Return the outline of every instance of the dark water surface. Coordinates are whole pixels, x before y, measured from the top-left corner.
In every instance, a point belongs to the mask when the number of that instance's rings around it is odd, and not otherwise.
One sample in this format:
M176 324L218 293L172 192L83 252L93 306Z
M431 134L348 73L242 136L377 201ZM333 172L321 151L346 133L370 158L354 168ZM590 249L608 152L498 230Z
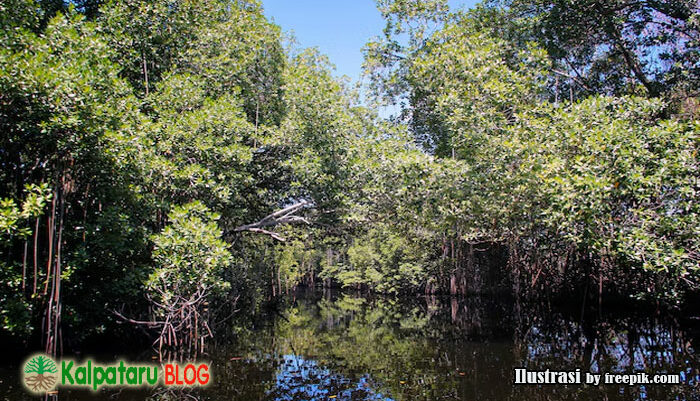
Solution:
M700 400L700 357L696 351L700 335L692 319L681 322L671 314L642 312L630 307L604 307L602 311L558 306L549 302L530 304L493 297L414 297L398 301L386 298L371 298L339 293L309 293L290 296L281 303L258 314L244 325L217 336L218 343L210 348L213 384L203 390L186 393L161 390L155 392L125 391L105 391L98 393L60 390L59 400L103 399L110 400L163 399L241 400ZM681 374L681 385L514 385L514 370L517 366L533 370L575 370L608 373L636 372ZM6 399L29 399L18 385L18 366L1 369L0 393ZM137 358L147 360L153 353L145 352Z

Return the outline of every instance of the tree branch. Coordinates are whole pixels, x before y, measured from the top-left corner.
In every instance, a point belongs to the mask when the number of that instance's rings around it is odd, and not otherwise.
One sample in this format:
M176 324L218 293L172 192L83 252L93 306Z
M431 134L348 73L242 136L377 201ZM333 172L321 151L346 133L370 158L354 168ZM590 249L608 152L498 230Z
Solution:
M263 227L276 226L274 225L284 224L301 223L310 224L308 220L303 217L294 215L294 213L310 204L308 201L304 200L275 212L254 223L242 225L224 234L229 234L233 232L245 232L243 231L268 235L274 239L283 242L287 241L281 235L275 232L263 229Z
M112 313L119 318L124 321L130 323L138 325L141 325L149 327L158 327L164 325L164 322L154 321L139 321L125 317L125 316L115 310L112 310Z

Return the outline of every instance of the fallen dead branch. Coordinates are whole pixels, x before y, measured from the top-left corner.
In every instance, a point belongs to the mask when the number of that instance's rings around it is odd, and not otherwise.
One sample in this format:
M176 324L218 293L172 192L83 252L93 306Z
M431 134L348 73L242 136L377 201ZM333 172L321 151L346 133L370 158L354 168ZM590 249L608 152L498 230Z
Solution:
M276 232L263 229L265 227L275 226L281 224L288 224L299 223L310 224L308 220L304 217L295 215L296 212L309 205L308 201L304 200L275 212L254 223L239 226L226 234L234 232L249 232L267 235L278 241L285 242L285 238Z

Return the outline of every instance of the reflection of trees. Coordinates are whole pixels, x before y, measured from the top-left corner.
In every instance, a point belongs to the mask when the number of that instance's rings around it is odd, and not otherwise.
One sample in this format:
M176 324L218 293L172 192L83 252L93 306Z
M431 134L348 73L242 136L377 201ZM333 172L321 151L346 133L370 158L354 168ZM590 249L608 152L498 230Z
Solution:
M320 337L323 344L321 360L348 371L366 374L374 380L377 391L390 395L396 400L411 399L436 399L443 396L455 395L454 390L457 371L436 375L433 366L437 361L444 358L439 347L435 347L431 338L421 334L429 323L430 318L425 309L416 304L408 305L391 300L378 299L366 302L361 310L356 309L357 304L346 296L333 303L323 302L319 304L319 313L322 318L331 315L338 324L322 333Z
M333 391L352 391L360 385L368 387L368 394L383 394L399 400L470 399L499 400L622 399L692 399L693 386L650 386L620 387L611 385L596 387L574 386L512 386L514 366L535 369L576 369L606 372L643 371L654 373L689 371L699 364L692 348L693 338L672 319L639 315L609 316L591 318L578 314L568 315L548 305L499 302L480 297L464 298L420 297L402 301L380 298L365 298L341 295L308 301L299 300L281 309L267 324L254 330L237 332L236 351L223 352L226 356L214 362L219 379L210 393L234 395L234 399L295 399L289 396L291 389L306 389L333 382ZM314 378L296 378L303 367L284 367L290 360L314 367ZM370 399L358 396L352 399Z
M590 318L583 316L575 318L553 310L539 310L534 306L530 306L530 312L522 314L517 320L519 326L516 331L514 351L517 359L521 361L521 365L531 369L562 368L577 369L599 373L621 373L646 372L650 374L684 372L696 377L699 359L690 345L694 339L687 333L669 316L657 317L627 312L621 316L613 314L602 317ZM671 396L680 399L692 399L691 395L698 390L697 385L667 386L613 386L609 385L587 390L610 399L666 399ZM532 396L543 392L530 390ZM566 393L574 394L579 388Z

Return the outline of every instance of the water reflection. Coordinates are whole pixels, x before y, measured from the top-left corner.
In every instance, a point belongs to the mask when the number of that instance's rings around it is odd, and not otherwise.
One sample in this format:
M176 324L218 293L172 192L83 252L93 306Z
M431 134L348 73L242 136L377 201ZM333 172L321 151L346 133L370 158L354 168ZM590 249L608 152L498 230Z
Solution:
M297 399L326 399L333 394L339 399L357 399L434 400L438 399L519 400L601 399L614 400L667 399L689 400L698 399L698 358L693 348L697 333L668 316L628 312L607 314L571 312L546 304L526 305L480 297L458 298L421 297L401 301L379 298L370 299L346 294L330 295L321 297L313 296L294 299L276 311L264 327L241 332L234 342L220 345L223 354L244 350L243 364L227 372L228 377L240 378L241 388L252 382L262 383L264 390L254 393L242 391L237 395L242 399L292 400ZM582 370L596 373L617 372L680 373L685 381L682 385L625 386L621 385L513 386L513 370L516 366L531 369ZM254 379L250 375L250 363L259 368L264 367ZM308 376L303 369L308 369L314 373Z
M201 391L111 392L61 392L61 399L168 400L172 399L213 400L632 400L699 400L700 382L697 328L683 324L668 314L645 314L627 308L621 312L571 310L545 302L528 304L491 297L444 298L436 297L416 297L400 300L335 293L307 293L289 297L272 308L246 314L248 321L239 321L224 333L217 333L217 342L210 350L213 384ZM621 372L680 373L684 382L680 385L622 385L516 386L512 384L516 366L535 370L582 370L596 373ZM30 399L18 391L7 399Z
M297 355L285 355L276 377L275 386L267 393L267 397L282 401L303 400L316 401L336 398L346 400L384 400L391 401L392 399L376 392L372 388L374 384L369 375L361 375L358 379L332 372L329 368L322 368L315 360L309 360Z

